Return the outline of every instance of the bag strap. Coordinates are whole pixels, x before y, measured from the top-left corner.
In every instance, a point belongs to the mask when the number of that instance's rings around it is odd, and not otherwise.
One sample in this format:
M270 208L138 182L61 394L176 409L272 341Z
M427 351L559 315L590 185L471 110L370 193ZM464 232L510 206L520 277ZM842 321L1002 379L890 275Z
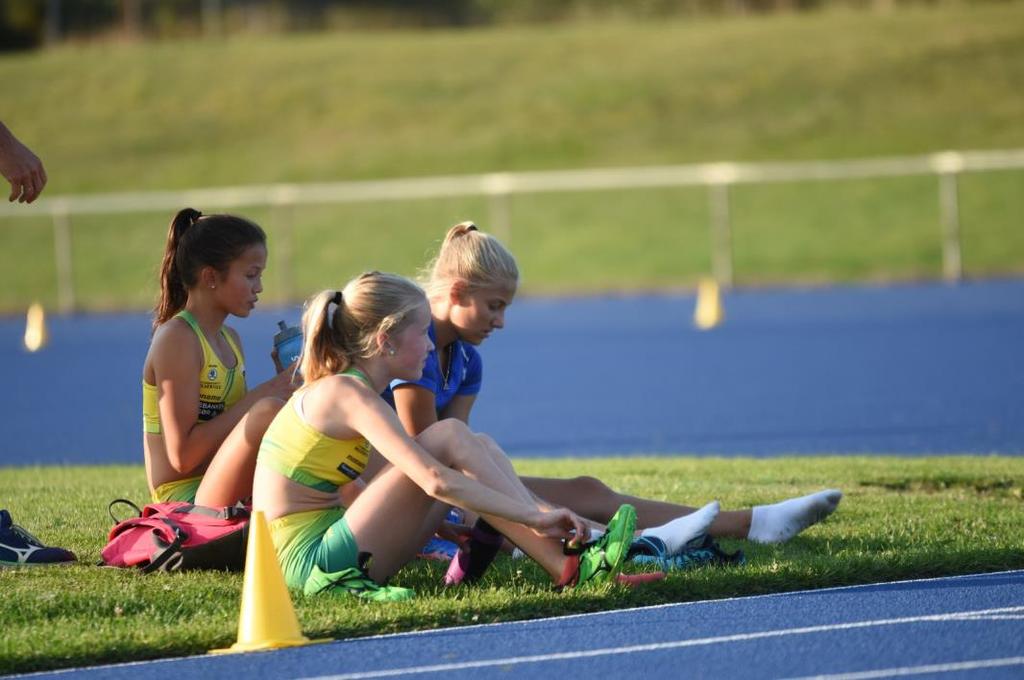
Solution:
M135 512L137 517L141 517L143 513L139 507L131 501L126 499L115 499L108 504L108 514L111 518L115 526L123 520L114 515L113 508L117 505L126 505L132 508Z
M231 520L241 518L247 518L251 515L249 509L240 503L233 506L230 506L219 509L205 506L195 505L186 505L173 509L170 514L195 514L221 520Z
M162 541L159 536L155 535L152 536L158 550L152 554L149 563L139 570L143 573L150 573L161 570L164 564L179 552L182 544L187 538L186 534L179 525L172 520L165 518L158 518L163 522L171 527L175 539L169 543Z

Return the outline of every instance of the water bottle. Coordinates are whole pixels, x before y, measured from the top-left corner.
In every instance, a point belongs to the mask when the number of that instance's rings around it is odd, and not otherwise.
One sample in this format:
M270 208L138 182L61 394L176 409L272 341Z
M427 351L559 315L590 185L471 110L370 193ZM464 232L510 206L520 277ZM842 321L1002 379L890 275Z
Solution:
M297 360L301 353L303 341L303 337L301 329L297 327L288 327L285 321L278 321L279 331L275 335L273 340L274 346L278 354L278 359L282 367L287 367Z

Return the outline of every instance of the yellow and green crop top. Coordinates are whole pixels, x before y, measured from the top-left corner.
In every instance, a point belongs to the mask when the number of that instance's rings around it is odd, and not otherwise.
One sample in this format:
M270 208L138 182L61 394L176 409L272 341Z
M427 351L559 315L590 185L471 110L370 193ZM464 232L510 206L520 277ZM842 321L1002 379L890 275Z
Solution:
M294 393L278 413L264 435L259 451L257 462L302 485L325 492L332 493L345 484L358 478L366 467L371 447L368 441L362 437L346 440L335 439L318 431L307 422L302 411L302 399L305 389ZM341 374L354 376L369 385L369 380L358 369L348 369Z
M236 403L246 394L245 369L242 353L230 334L223 327L220 331L235 355L236 365L232 368L226 368L206 339L193 315L184 310L175 315L186 321L199 338L203 353L203 364L200 374L199 408L196 422L208 421ZM156 386L148 384L143 379L143 432L154 434L163 434L158 405L158 391Z

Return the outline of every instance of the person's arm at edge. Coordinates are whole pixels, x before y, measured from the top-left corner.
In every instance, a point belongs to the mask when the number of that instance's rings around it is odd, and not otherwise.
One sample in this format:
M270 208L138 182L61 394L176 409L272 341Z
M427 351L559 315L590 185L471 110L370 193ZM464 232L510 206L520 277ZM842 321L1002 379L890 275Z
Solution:
M29 148L19 141L7 127L0 120L0 173L11 185L10 201L18 200L20 202L32 203L42 192L48 180L42 161Z

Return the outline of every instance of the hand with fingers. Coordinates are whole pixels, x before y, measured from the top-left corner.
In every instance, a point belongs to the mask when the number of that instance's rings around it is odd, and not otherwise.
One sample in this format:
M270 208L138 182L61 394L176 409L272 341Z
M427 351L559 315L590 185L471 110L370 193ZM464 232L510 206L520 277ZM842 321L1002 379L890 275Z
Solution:
M275 373L282 373L286 368L282 363L277 349L273 348L270 353L271 358L275 368ZM294 363L290 368L294 369Z
M287 367L278 372L270 379L253 389L254 392L262 392L261 396L270 396L286 401L302 382L294 376L295 362Z
M24 203L32 203L41 193L47 182L47 176L40 159L22 143L0 121L0 173L12 185L9 200Z
M529 525L534 532L544 537L564 539L574 544L586 542L589 537L589 528L586 522L572 511L565 508L557 508L551 510L538 512Z

